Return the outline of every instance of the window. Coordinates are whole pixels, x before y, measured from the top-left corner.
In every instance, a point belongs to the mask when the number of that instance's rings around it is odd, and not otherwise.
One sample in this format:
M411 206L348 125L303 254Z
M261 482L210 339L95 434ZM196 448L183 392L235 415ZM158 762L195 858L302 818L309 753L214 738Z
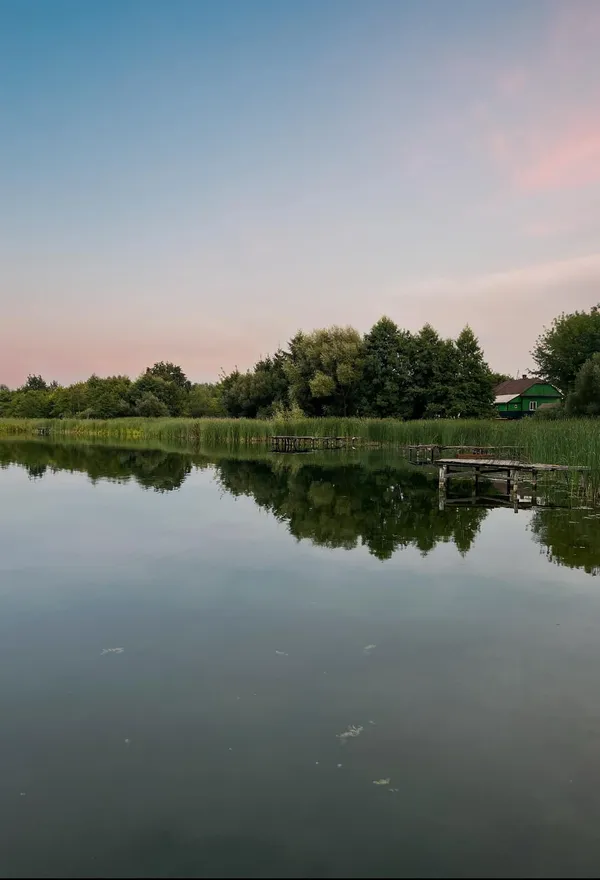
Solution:
M538 405L537 403L538 402L533 400L529 402L529 409L530 411L534 411L536 410Z

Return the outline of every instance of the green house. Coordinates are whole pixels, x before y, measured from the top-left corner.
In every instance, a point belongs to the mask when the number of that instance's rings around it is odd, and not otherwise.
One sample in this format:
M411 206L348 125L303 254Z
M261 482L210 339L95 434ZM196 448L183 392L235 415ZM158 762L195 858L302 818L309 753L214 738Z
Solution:
M521 418L535 413L539 407L560 403L562 396L560 391L552 384L530 377L525 377L518 379L505 381L494 388L496 410L501 418Z

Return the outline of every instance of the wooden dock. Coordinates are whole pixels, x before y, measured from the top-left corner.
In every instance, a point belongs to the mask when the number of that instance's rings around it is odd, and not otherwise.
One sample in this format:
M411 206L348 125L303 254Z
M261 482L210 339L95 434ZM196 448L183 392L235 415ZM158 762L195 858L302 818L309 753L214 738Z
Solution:
M520 477L529 477L532 485L532 493L536 493L538 475L549 473L567 473L572 472L584 476L590 469L586 467L538 463L527 463L515 460L471 458L444 458L437 461L439 468L439 483L440 491L445 493L450 476L475 476L475 491L477 495L479 476L493 474L503 477L506 481L508 493L512 495L516 493Z
M456 445L432 444L417 444L406 447L409 454L409 458L419 463L423 460L433 462L439 460L435 457L441 455L443 451L454 451L458 458L468 457L469 455L486 458L490 457L492 453L517 453L521 451L521 447L515 446L494 446Z
M273 452L298 453L311 451L317 449L338 449L352 447L358 438L354 437L320 437L310 436L280 435L271 437L271 448Z

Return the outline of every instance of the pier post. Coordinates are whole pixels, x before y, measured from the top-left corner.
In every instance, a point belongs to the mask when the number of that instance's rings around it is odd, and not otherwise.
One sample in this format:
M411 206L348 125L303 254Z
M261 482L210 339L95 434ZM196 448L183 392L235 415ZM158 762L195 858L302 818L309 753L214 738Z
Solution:
M441 465L439 471L439 485L440 491L445 491L446 489L448 474L448 469L447 465Z
M510 492L511 500L518 506L518 471L515 469L511 469L509 473L509 478Z
M439 510L443 512L445 508L447 487L448 469L447 465L441 465L439 469Z

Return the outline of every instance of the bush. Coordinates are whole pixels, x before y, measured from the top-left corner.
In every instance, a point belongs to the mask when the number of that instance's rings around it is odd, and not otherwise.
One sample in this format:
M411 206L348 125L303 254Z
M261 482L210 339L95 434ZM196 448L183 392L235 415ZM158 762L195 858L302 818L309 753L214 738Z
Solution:
M166 404L151 392L146 392L141 396L136 405L136 415L143 417L152 417L156 418L169 416L169 410Z
M543 408L539 408L533 417L537 421L552 421L567 418L567 412L564 404L562 403L543 405Z

